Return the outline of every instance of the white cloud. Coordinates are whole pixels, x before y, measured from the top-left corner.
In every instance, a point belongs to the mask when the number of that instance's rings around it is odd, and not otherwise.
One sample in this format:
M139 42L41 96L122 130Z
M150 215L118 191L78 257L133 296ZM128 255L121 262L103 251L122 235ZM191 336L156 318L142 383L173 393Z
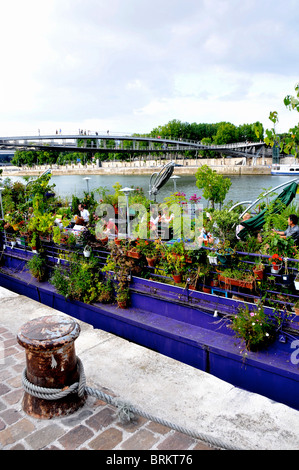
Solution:
M269 112L275 109L280 113L279 128L285 130L298 121L296 114L285 111L282 98L288 93L292 94L298 78L298 8L296 0L242 0L186 0L155 0L142 2L135 0L60 0L50 0L42 5L36 0L16 0L3 3L0 35L2 70L0 78L0 134L17 134L25 128L34 133L36 129L75 128L100 128L118 131L145 132L172 119L180 119L187 122L218 122L224 120L239 124L260 120L266 127L270 127Z

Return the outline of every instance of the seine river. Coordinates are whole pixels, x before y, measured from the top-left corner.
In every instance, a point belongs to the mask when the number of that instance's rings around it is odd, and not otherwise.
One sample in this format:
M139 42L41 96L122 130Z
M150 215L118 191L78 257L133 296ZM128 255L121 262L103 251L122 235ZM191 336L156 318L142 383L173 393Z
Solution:
M94 190L100 187L105 187L113 191L112 187L115 182L119 182L124 187L129 186L142 187L147 196L149 188L150 175L91 175L88 182L85 180L83 175L62 175L60 176L52 176L52 181L55 185L55 191L57 195L70 198L72 194L81 197L87 189L87 184L90 191ZM225 202L231 201L235 202L248 201L253 201L263 192L267 189L273 188L281 184L294 179L290 176L252 175L244 175L242 176L228 176L232 183ZM176 182L176 190L185 193L188 198L195 193L199 196L202 196L202 191L197 188L195 176L181 176ZM174 180L169 180L161 189L157 196L157 202L161 202L163 198L170 195L174 190ZM201 202L205 207L207 203L202 197ZM20 177L12 177L11 180L18 179L23 179Z

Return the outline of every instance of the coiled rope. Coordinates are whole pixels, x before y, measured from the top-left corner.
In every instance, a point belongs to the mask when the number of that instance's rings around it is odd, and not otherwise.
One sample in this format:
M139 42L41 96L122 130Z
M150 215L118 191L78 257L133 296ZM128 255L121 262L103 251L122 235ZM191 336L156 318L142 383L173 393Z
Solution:
M127 423L134 420L135 415L141 416L151 421L153 421L207 443L219 449L228 450L241 450L241 449L222 442L217 438L189 430L165 420L156 417L134 407L129 404L108 395L97 389L86 386L86 379L84 369L81 360L77 358L79 370L79 381L67 387L61 389L40 387L29 382L27 378L26 367L24 370L22 376L22 381L25 392L37 398L48 400L58 400L65 397L70 394L77 393L79 397L83 397L85 394L100 399L113 406L118 410L118 416L123 423Z

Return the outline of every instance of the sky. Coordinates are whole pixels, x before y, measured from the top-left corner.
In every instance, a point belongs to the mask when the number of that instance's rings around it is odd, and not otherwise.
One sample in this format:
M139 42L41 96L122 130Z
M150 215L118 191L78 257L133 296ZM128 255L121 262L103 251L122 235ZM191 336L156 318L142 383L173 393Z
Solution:
M269 118L270 111L277 111L280 118L275 131L284 133L299 122L298 114L285 108L283 100L287 94L295 95L294 88L299 79L299 15L298 0L87 0L13 0L2 2L0 37L1 59L0 88L0 136L52 134L61 129L62 134L76 133L81 129L93 132L116 134L131 133L145 133L174 119L190 123L205 123L230 122L237 126L260 121L266 130L274 127Z

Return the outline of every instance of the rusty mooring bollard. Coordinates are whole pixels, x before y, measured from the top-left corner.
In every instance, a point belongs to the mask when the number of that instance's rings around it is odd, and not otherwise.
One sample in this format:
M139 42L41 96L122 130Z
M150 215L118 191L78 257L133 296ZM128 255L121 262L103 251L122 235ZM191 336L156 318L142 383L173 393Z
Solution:
M27 379L32 384L40 387L62 389L79 381L79 373L74 344L75 339L80 335L80 325L72 319L58 315L51 315L37 318L23 325L17 336L18 343L25 348L26 356ZM79 397L77 393L70 394L63 398L55 400L50 400L42 398L38 398L25 391L23 399L23 408L26 413L35 417L49 419L53 417L62 416L72 413L85 404L86 396Z

